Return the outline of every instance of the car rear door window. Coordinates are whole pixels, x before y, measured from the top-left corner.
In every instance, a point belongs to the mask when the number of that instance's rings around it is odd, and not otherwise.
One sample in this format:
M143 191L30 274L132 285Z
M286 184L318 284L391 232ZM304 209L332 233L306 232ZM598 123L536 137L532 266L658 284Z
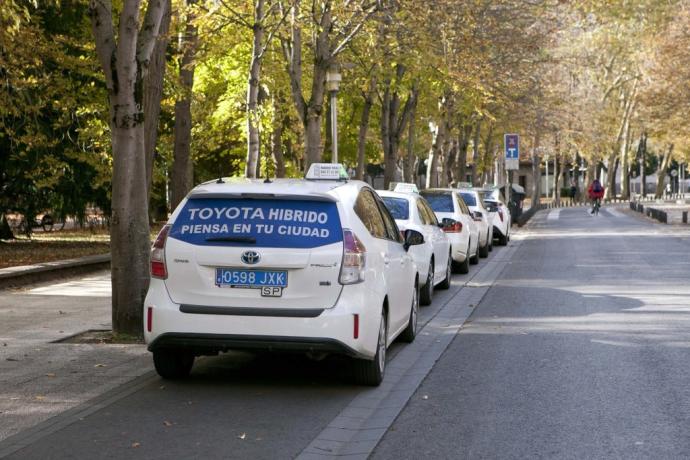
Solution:
M313 248L342 241L342 230L336 202L324 201L279 199L204 198L192 198L188 199L172 226L169 237L191 244L203 246L236 246L290 248Z
M381 198L394 219L403 220L409 220L409 203L407 199L386 196Z
M458 201L458 205L462 213L466 215L470 215L470 211L462 197L458 196L457 197Z
M461 192L461 195L463 199L468 206L477 206L477 202L475 197L474 194L466 192Z
M377 238L387 238L387 232L384 221L375 199L371 191L367 189L360 190L360 192L355 202L354 209L355 212L371 235Z
M453 202L452 201L451 193L428 193L423 195L424 197L435 212L454 212Z
M435 214L424 199L420 199L419 201L418 199L418 205L422 207L420 208L426 213L428 221L428 224L431 225L437 226L438 224L438 220Z
M381 200L377 200L379 205L379 207L386 229L387 235L387 239L398 242L402 243L403 242L401 234L399 229L393 217L385 205Z

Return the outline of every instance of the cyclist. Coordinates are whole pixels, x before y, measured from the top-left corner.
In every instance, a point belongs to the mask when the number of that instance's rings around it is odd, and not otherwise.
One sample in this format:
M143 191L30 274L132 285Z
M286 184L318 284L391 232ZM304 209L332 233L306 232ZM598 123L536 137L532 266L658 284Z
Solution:
M593 205L591 212L591 214L598 214L602 197L603 199L605 189L604 188L598 179L594 179L592 183L589 187L588 192L589 197L592 201Z

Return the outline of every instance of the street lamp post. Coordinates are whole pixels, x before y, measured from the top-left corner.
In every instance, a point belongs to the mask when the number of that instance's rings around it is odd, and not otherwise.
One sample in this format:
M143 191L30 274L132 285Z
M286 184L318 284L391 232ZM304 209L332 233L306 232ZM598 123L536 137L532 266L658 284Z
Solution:
M341 79L341 75L337 66L332 66L328 71L326 75L326 86L330 96L330 105L332 144L332 163L338 163L338 140L337 117L337 95Z

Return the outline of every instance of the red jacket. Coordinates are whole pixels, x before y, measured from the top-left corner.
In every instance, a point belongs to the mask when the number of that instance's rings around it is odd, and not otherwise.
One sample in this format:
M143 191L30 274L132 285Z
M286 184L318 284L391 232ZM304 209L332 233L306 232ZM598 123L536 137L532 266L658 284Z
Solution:
M588 194L591 200L592 199L599 198L603 198L605 190L605 188L600 184L601 189L598 193L593 190L594 182L589 186L588 190Z

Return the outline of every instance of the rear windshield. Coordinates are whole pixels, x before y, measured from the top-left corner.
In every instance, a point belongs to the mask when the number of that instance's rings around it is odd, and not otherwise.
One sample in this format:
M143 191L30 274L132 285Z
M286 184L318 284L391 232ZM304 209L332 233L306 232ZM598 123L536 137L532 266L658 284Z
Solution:
M477 202L473 193L461 192L461 195L463 199L468 206L477 206Z
M435 213L436 212L454 212L454 209L452 201L452 197L450 193L423 193L422 191L422 195L427 201Z
M381 197L384 203L394 219L399 220L409 220L409 201L403 198L385 197Z
M205 246L233 246L295 248L312 248L342 241L342 230L336 203L304 200L247 199L204 198L188 200L172 226L169 236L188 243Z

